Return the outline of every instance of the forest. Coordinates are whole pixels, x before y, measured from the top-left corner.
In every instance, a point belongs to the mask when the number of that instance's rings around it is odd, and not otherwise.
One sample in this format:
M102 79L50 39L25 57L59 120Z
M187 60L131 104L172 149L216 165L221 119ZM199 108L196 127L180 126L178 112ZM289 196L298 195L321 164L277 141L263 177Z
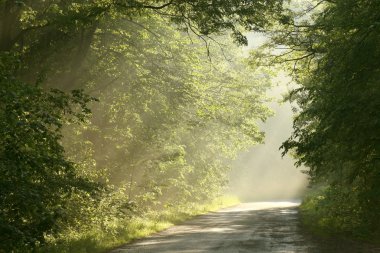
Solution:
M310 188L300 208L303 223L316 233L337 234L351 238L380 242L380 2L371 0L336 0L306 1L266 0L254 1L216 0L0 0L0 252L102 252L135 238L188 215L221 198L227 185L231 165L238 153L263 142L265 134L258 125L273 114L267 105L267 92L279 70L286 72L297 86L283 99L292 103L294 114L292 135L278 148L296 158L297 164L306 167ZM248 44L247 32L263 33L268 38L265 44L245 55L242 48Z

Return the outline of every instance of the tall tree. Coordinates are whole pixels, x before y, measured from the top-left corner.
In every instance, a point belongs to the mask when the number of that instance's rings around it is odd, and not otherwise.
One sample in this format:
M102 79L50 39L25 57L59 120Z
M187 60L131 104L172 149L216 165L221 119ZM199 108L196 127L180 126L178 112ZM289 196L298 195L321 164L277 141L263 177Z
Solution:
M72 227L88 226L99 222L104 229L110 217L122 214L133 196L150 207L153 201L164 203L180 202L171 198L171 191L185 202L209 198L223 185L226 166L221 162L239 149L260 141L262 136L254 121L259 118L266 119L267 111L262 105L265 82L250 82L238 73L236 68L254 79L241 64L225 66L219 58L216 65L224 73L209 67L214 53L211 44L219 44L213 36L229 31L237 43L244 44L246 40L242 33L243 29L260 29L269 25L268 19L281 9L281 0L253 1L133 1L96 0L92 1L32 0L2 0L0 4L0 68L1 74L0 129L0 168L4 175L1 182L1 237L6 243L0 245L8 252L17 248L22 251L44 243L45 236ZM83 89L101 99L100 103L92 107L94 114L91 123L85 120L89 115L88 103L93 100L78 89ZM99 192L99 187L95 182L102 182L108 190ZM76 156L69 154L74 144L78 149ZM120 188L115 191L109 179ZM202 193L201 186L208 194ZM207 52L203 57L199 52ZM200 137L194 141L195 134Z
M12 71L1 66L0 88L0 170L1 174L0 185L0 232L1 244L0 251L9 252L16 248L24 250L44 241L44 234L56 232L58 220L67 218L64 212L68 204L67 197L75 192L79 194L86 194L96 191L99 186L86 178L78 176L74 164L68 161L64 154L63 148L60 142L62 137L60 130L66 122L84 121L89 112L86 103L92 100L78 91L74 91L70 94L65 94L57 90L45 91L38 87L32 86L15 80ZM18 64L14 57L9 56L1 62L9 61L9 65L14 67Z
M380 206L378 195L380 191L380 142L379 135L380 123L379 104L380 86L379 80L380 68L380 35L379 18L380 4L376 1L342 1L320 1L310 8L315 13L302 18L293 13L281 20L284 31L274 33L274 43L288 46L282 53L275 56L275 62L290 62L290 70L301 87L290 94L289 99L296 102L300 110L294 121L294 133L283 145L284 152L293 151L298 159L298 164L305 164L309 169L308 173L314 183L324 183L329 185L325 198L319 198L319 205L322 218L338 232L373 234L378 231Z

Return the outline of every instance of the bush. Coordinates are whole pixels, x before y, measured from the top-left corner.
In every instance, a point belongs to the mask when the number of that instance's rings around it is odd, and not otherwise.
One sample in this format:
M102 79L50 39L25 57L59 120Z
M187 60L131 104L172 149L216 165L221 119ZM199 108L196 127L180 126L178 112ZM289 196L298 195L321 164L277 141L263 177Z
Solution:
M23 252L44 242L45 234L58 232L57 221L67 218L65 214L68 200L72 194L92 193L98 185L76 175L74 165L65 158L63 148L60 143L61 136L60 132L62 127L65 123L83 121L89 112L85 105L92 99L84 95L79 91L75 91L68 95L56 90L45 91L37 85L29 85L16 80L11 76L12 71L0 68L0 98L0 191L0 251L9 252L17 248ZM11 56L0 58L1 62L13 60ZM12 64L2 64L0 67Z

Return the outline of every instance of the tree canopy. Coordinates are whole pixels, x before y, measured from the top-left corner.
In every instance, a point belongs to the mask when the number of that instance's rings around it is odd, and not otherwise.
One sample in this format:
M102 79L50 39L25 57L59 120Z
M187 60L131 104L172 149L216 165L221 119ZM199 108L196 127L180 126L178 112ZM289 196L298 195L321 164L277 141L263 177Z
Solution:
M0 168L2 175L0 182L0 226L1 250L26 252L37 249L47 243L56 243L66 237L95 230L114 235L123 233L123 229L131 218L172 207L179 209L215 198L226 185L230 161L238 151L261 142L264 136L257 126L257 121L266 119L271 113L264 105L266 89L269 85L268 73L260 68L251 69L241 57L236 44L247 44L242 32L246 29L262 29L270 24L268 17L276 14L282 8L281 1L111 1L107 0L81 1L21 1L5 0L0 2L0 68L1 76L0 127Z
M304 217L317 219L315 225L348 235L367 237L379 235L380 194L379 85L380 30L379 21L380 5L377 1L361 0L308 1L307 6L276 0L248 1L210 0L93 0L89 1L35 0L0 0L0 170L2 174L0 181L0 252L24 252L33 251L94 231L115 236L125 233L130 220L172 209L180 211L201 202L209 201L219 195L226 185L231 162L240 151L262 142L264 134L257 125L272 114L265 105L267 89L270 85L271 69L261 65L282 64L298 85L287 97L295 107L294 132L282 145L283 153L291 152L296 158L298 165L305 165L316 193L306 199L302 208ZM246 31L266 32L271 41L251 54L251 59L245 59L239 46L247 44Z
M327 184L326 195L319 200L321 223L340 232L363 235L373 234L379 227L380 202L378 196L380 188L380 177L379 102L380 89L379 76L380 67L379 62L380 28L378 24L380 5L375 1L361 1L320 1L311 8L314 12L300 19L300 13L291 13L293 17L283 24L283 31L273 33L273 43L282 45L282 52L274 57L274 61L289 63L289 71L301 86L289 94L289 100L297 103L295 110L299 111L294 121L294 133L283 145L284 152L293 151L298 160L298 164L304 164L309 168L308 173L314 185Z

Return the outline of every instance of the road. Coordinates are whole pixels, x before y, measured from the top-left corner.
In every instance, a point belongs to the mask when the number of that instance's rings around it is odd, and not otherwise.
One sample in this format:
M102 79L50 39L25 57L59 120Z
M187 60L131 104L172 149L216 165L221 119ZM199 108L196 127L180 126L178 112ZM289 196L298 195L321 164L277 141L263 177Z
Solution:
M336 240L318 239L313 237L304 231L300 227L298 214L297 203L287 202L258 202L254 203L244 203L234 207L223 209L222 210L197 217L180 225L175 226L147 238L135 241L134 243L128 244L114 250L110 253L172 253L176 252L185 253L217 252L240 253L252 252L259 253L263 252L290 253L296 252L309 253L365 253L380 252L380 249L377 249L351 242Z

